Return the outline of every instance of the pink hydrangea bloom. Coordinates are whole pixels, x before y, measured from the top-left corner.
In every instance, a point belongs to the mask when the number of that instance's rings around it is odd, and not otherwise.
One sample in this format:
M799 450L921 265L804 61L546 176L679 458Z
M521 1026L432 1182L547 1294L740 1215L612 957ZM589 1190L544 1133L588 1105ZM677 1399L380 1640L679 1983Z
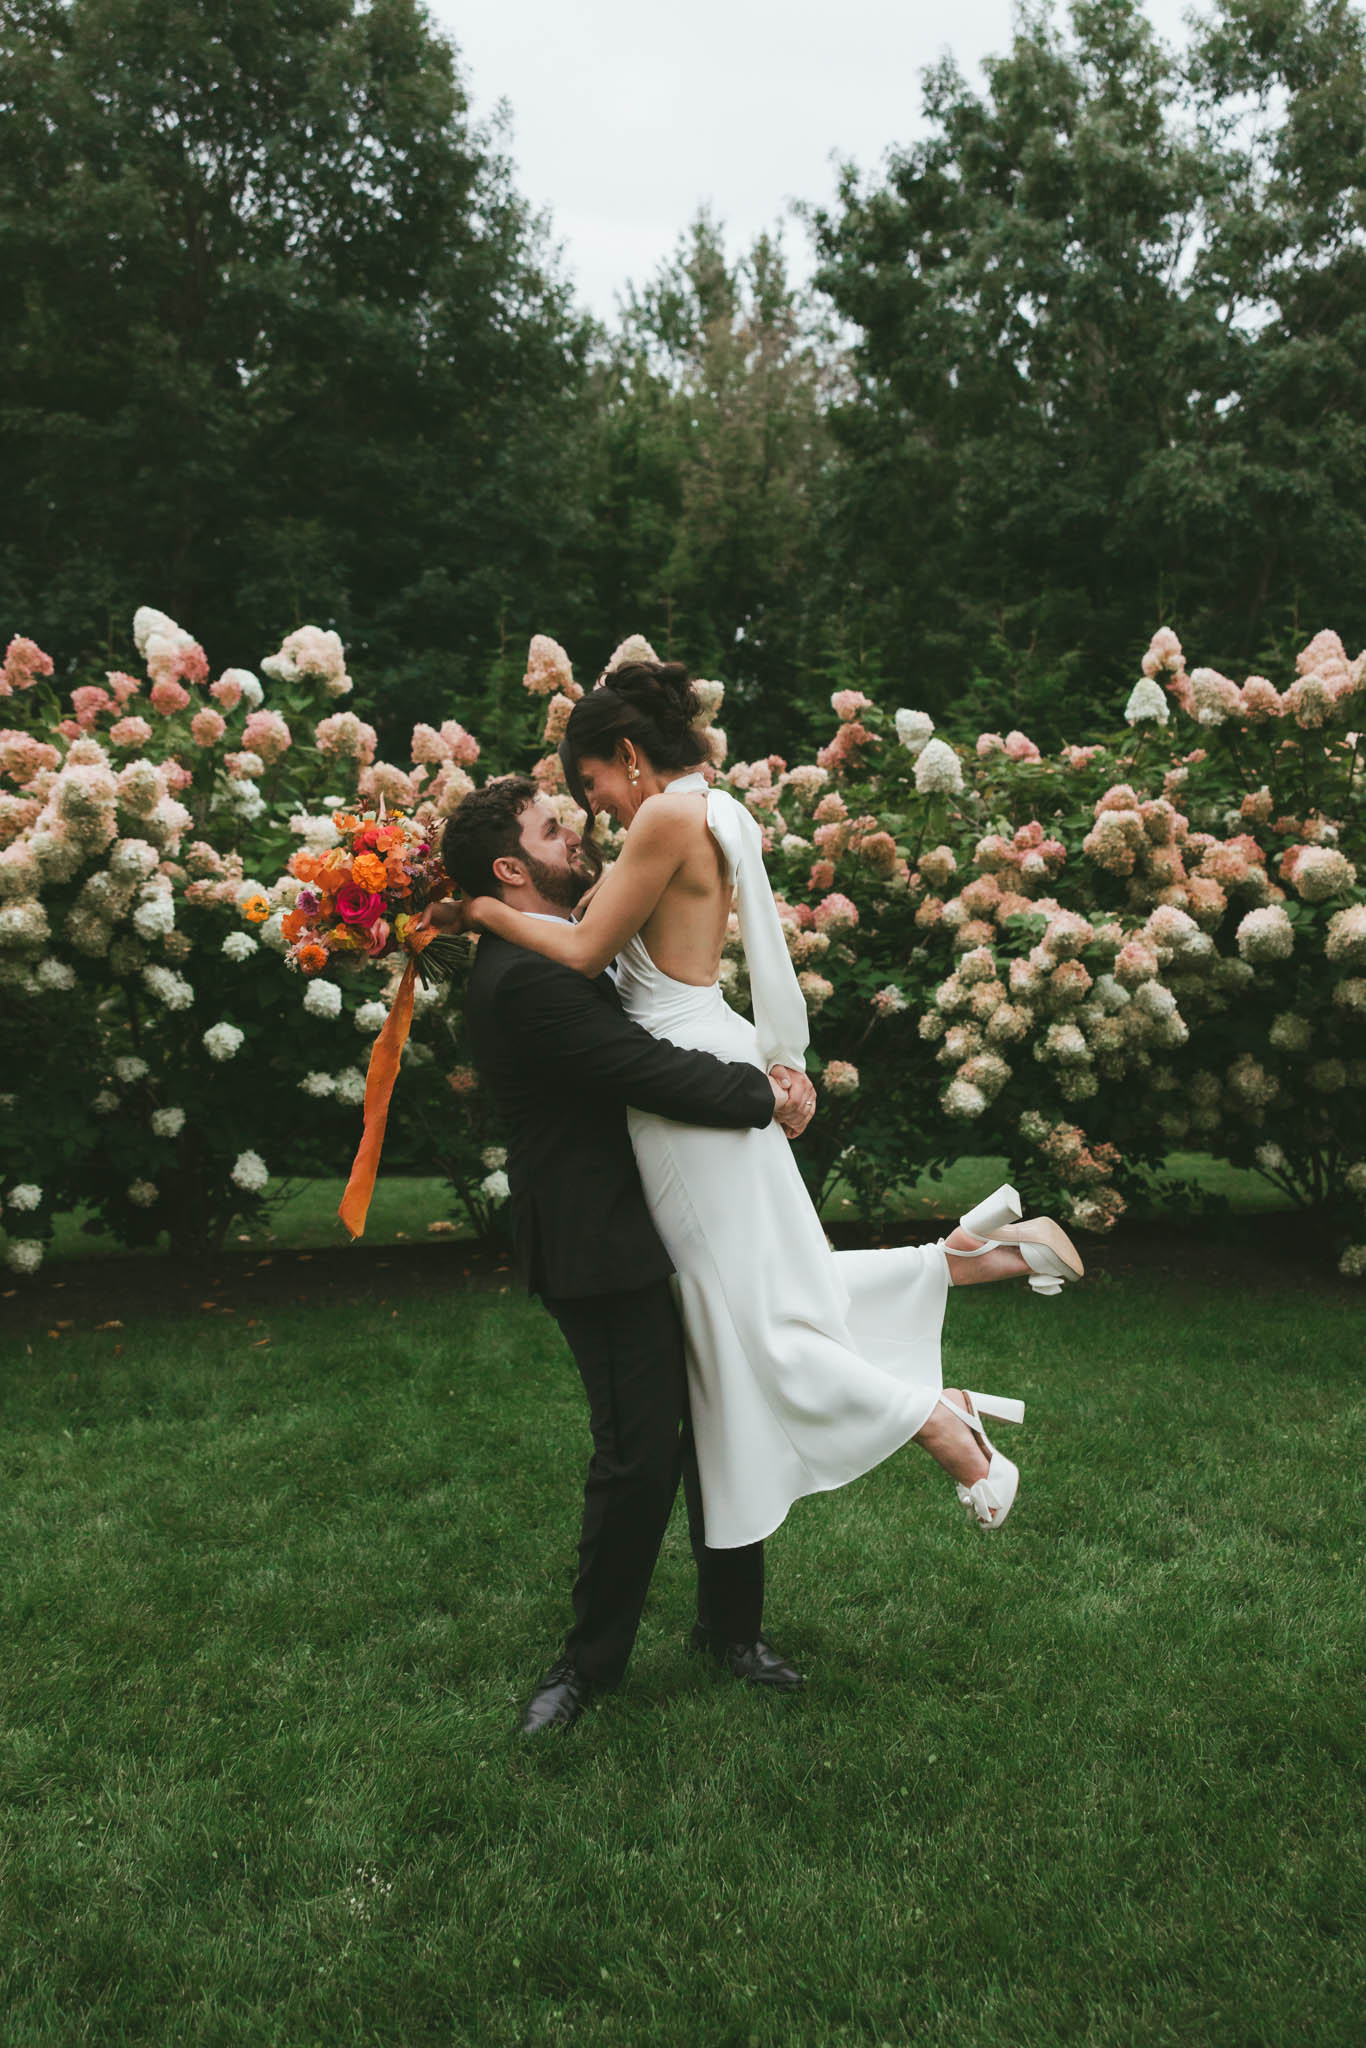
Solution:
M1004 749L1008 757L1015 762L1032 762L1041 760L1040 751L1035 743L1020 730L1012 730L1005 736Z
M548 696L564 691L566 684L573 682L572 667L566 651L560 644L548 636L538 634L532 637L529 647L527 667L523 680L524 687L530 694Z
M279 760L292 744L292 737L289 726L280 714L271 709L261 708L250 713L246 720L242 736L244 749L258 754L267 766Z
M28 689L40 678L51 676L53 672L53 660L32 640L16 634L8 645L3 666L0 670L0 697L6 697L17 691Z
M1093 761L1103 753L1104 749L1101 745L1084 746L1068 744L1061 749L1061 756L1065 767L1070 771L1079 772L1089 768Z
M478 760L480 753L480 743L455 720L447 720L442 723L439 734L449 750L449 759L456 765L468 768Z
M138 678L123 672L114 671L106 673L106 681L118 707L123 708L140 693L142 686Z
M172 716L187 707L190 701L190 694L177 679L165 676L153 683L149 693L152 706L162 717Z
M224 712L230 713L237 708L242 696L242 687L236 676L231 672L226 672L210 686L209 694Z
M546 716L542 739L545 746L557 749L564 736L570 716L574 708L574 699L560 689L551 697L547 706Z
M821 823L843 820L848 817L848 809L844 798L839 792L833 791L823 796L818 803L813 814L816 822Z
M826 1062L821 1084L826 1092L837 1097L851 1095L859 1089L860 1081L857 1066L852 1062L837 1059Z
M815 910L813 919L818 930L838 932L852 929L858 924L859 914L856 906L845 894L833 893L826 896Z
M376 730L353 713L340 712L321 720L315 730L315 742L320 752L333 759L353 759L366 766L373 762L377 743ZM245 736L249 744L257 744L257 751L263 751L252 738L253 719L248 719ZM254 719L273 714L255 713Z
M1244 682L1240 694L1242 716L1250 723L1260 723L1283 715L1285 706L1279 692L1266 677L1250 676Z
M808 888L811 893L830 890L835 878L835 866L833 860L824 859L813 862L808 882Z
M220 712L206 705L198 711L191 720L191 735L197 745L207 748L216 745L223 737L226 730L226 722Z
M797 979L808 1009L819 1012L835 993L833 984L826 978L811 970L806 970L798 974Z
M1165 669L1175 672L1184 668L1184 658L1180 641L1172 629L1164 626L1155 632L1142 662L1142 672L1147 676L1155 676Z
M59 768L62 758L58 749L21 730L11 729L0 733L0 770L17 784L27 783L42 770Z
M71 692L73 710L82 729L89 730L93 728L101 712L112 710L115 702L103 687L84 684Z
M140 716L130 715L119 720L110 728L109 737L112 744L119 748L145 747L152 737L153 729L149 722Z
M999 753L1004 753L1006 749L1006 742L998 732L983 732L978 737L975 744L975 749L979 758L985 759Z
M855 689L843 689L833 693L830 700L832 708L842 723L847 723L856 719L859 712L866 708L872 708L873 701L862 692Z

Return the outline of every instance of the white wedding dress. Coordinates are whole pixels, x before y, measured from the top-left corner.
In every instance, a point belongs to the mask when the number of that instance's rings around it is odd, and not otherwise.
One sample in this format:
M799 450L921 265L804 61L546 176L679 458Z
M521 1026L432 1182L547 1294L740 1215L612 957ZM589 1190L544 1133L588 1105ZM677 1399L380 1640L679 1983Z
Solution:
M884 1460L923 1427L941 1391L940 1336L950 1276L941 1246L833 1253L786 1139L776 1123L762 1130L727 1131L690 1126L632 1109L629 1129L651 1214L674 1265L687 1345L691 1401L708 1545L721 1549L745 1545L772 1534L798 1497L839 1487ZM806 1012L763 865L761 830L744 806L697 774L672 781L672 793L705 792L708 825L722 852L733 885L751 984L754 1023L729 1008L719 987L685 984L658 970L637 934L616 961L616 984L627 1013L657 1037L733 1061L803 1068L808 1035Z

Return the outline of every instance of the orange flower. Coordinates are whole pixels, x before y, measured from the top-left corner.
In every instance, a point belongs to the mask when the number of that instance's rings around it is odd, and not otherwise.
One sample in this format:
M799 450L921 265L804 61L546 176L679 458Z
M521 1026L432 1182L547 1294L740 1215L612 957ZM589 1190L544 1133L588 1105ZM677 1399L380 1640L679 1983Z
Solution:
M287 913L282 921L282 935L291 946L307 931L309 921L306 913L296 908Z
M404 897L411 895L411 883L404 867L402 854L397 852L390 855L386 863L386 885L389 893Z
M269 902L264 894L258 891L247 897L240 907L243 917L254 924L260 924L267 920L270 914Z
M368 934L363 928L340 924L333 927L328 936L330 949L336 951L364 950L368 942Z
M291 856L288 865L288 872L297 879L307 884L315 880L319 871L319 861L317 855L301 848Z
M364 853L357 856L352 865L352 878L358 886L370 891L383 892L389 881L384 862L372 853Z
M333 825L338 832L343 834L355 832L359 826L359 820L354 816L342 810L333 813Z
M317 973L327 964L328 955L326 949L314 939L302 944L295 957L302 973L309 975Z

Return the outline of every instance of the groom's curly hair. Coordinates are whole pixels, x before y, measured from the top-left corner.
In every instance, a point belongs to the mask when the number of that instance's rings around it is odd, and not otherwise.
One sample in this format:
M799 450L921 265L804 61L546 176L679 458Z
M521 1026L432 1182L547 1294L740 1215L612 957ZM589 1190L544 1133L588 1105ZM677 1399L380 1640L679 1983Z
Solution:
M449 879L468 894L502 897L501 885L493 869L493 862L500 857L524 858L520 835L520 815L538 795L537 785L527 776L502 777L465 796L445 826L441 846L441 862Z

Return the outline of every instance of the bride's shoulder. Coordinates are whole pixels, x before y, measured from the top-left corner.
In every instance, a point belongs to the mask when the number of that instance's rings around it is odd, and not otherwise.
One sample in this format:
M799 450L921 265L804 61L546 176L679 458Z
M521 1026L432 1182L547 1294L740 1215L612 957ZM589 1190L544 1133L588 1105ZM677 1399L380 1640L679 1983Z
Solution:
M682 844L705 828L706 818L705 807L697 805L695 792L674 793L667 789L658 792L642 805L631 825L628 837L644 840Z

